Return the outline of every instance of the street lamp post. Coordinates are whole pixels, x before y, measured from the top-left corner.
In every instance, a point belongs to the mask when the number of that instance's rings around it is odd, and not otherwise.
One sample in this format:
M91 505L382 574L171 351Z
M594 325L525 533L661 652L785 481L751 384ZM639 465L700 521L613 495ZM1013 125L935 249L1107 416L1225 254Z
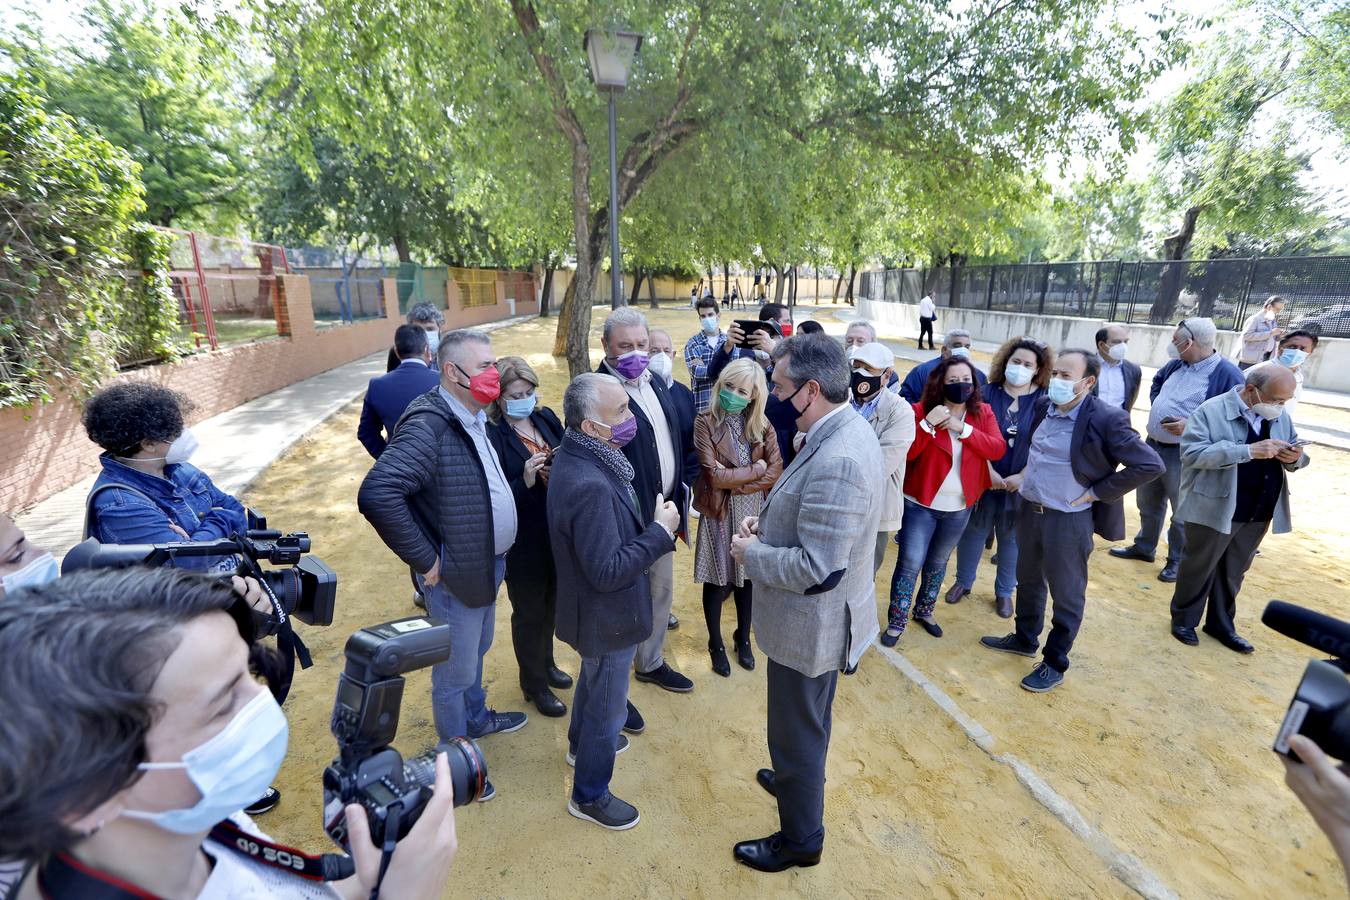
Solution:
M625 89L633 62L642 42L642 35L625 31L604 31L592 29L586 32L584 45L588 55L592 80L598 89L605 91L608 96L608 140L610 181L609 202L609 218L611 253L611 307L616 309L623 305L620 252L618 234L618 212L616 111L615 94Z

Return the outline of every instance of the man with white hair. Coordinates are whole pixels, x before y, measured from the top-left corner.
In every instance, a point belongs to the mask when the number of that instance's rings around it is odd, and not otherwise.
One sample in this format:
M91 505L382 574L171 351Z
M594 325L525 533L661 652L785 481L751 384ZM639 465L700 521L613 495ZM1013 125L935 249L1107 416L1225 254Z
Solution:
M686 487L683 476L685 449L679 411L663 379L654 377L650 371L650 335L645 315L629 306L612 311L604 322L602 333L604 359L596 371L619 378L631 402L630 407L637 422L637 435L621 451L635 469L632 484L644 525L651 522L664 500L673 502L682 515L678 532L685 532L684 516ZM637 681L655 684L668 691L683 693L694 690L692 681L668 665L662 650L673 602L673 548L650 567L653 633L638 647L634 662ZM632 733L642 730L639 716L628 730ZM636 711L630 709L630 720Z
M1162 477L1144 484L1137 490L1136 498L1141 520L1140 528L1131 546L1113 548L1108 552L1118 558L1153 562L1169 503L1173 512L1167 536L1167 560L1157 579L1166 583L1176 583L1185 540L1184 526L1176 514L1180 498L1182 471L1181 443L1188 419L1205 401L1228 392L1244 382L1241 370L1215 350L1216 327L1211 319L1195 317L1184 320L1176 326L1167 350L1172 360L1160 369L1154 378L1150 390L1151 406L1147 428L1147 442L1162 458L1166 469Z
M1292 530L1286 476L1309 464L1286 408L1295 391L1294 373L1281 366L1258 366L1247 369L1245 383L1201 404L1191 417L1181 440L1182 472L1181 501L1175 515L1186 523L1185 549L1171 606L1173 637L1191 647L1199 643L1196 628L1205 616L1204 632L1230 649L1243 654L1254 652L1251 644L1236 633L1234 622L1236 599L1245 576L1267 531L1286 533Z
M969 331L962 329L952 329L945 334L943 346L940 355L911 369L904 379L899 389L899 394L912 404L920 402L926 382L932 373L944 359L950 357L969 358L973 341ZM987 377L983 371L975 367L976 380L982 386L986 383Z
M866 345L877 343L876 328L867 320L860 319L852 322L847 328L844 340L844 347L847 357L851 360L858 349ZM887 378L885 386L891 393L900 394L900 380L893 368Z

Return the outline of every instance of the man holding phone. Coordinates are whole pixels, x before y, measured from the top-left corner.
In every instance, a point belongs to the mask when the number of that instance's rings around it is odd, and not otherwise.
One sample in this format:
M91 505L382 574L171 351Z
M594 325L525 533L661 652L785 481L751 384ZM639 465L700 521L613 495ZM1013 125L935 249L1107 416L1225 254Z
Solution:
M1147 442L1161 457L1166 468L1163 476L1140 487L1135 496L1142 524L1131 546L1111 548L1109 554L1118 558L1153 562L1169 504L1173 513L1167 536L1167 559L1157 579L1166 583L1176 582L1184 544L1184 527L1177 513L1180 496L1182 435L1186 431L1188 419L1203 402L1229 392L1243 382L1242 374L1235 365L1214 350L1217 331L1212 319L1195 317L1183 320L1175 328L1167 351L1173 359L1161 368L1153 379L1150 391L1151 406L1147 428Z
M1172 635L1180 642L1194 647L1199 641L1195 630L1206 610L1204 631L1228 648L1243 654L1254 652L1251 644L1236 633L1234 622L1236 599L1244 578L1267 531L1286 534L1291 528L1286 474L1302 468L1310 462L1284 404L1294 396L1296 385L1292 372L1283 367L1261 366L1246 370L1245 383L1200 405L1190 417L1181 442L1182 478L1177 518L1185 524L1185 552L1171 605Z

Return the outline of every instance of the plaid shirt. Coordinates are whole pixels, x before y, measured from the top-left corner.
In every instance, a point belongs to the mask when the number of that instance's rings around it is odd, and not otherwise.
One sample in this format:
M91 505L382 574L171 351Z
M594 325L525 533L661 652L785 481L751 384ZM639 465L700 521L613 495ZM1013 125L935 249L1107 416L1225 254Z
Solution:
M725 340L725 333L719 331L715 337L710 337L706 332L700 331L687 341L684 352L684 359L691 378L691 389L694 395L696 413L705 412L709 407L714 380L708 377L708 368L717 350Z

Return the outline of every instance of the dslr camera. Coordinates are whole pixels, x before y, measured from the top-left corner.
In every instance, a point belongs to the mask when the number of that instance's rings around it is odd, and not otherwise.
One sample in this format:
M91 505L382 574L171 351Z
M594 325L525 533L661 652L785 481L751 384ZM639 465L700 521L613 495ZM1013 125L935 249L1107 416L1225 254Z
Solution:
M130 545L102 544L92 537L75 546L64 558L61 569L64 575L85 568L113 568L137 565L155 567L173 564L176 559L195 557L237 557L240 561L237 570L227 574L254 577L260 582L273 601L275 613L260 629L262 635L277 634L290 615L309 625L326 626L331 624L335 607L337 577L333 569L320 559L308 554L311 546L309 535L301 531L287 534L264 528L255 528L215 541ZM263 569L262 561L281 568Z
M447 752L456 807L472 802L482 794L487 778L487 767L478 745L469 738L456 738L439 744L435 750L406 761L390 744L397 733L405 673L448 660L450 653L450 627L419 615L361 629L349 638L345 648L346 664L338 684L331 725L340 753L323 773L324 829L337 844L351 851L345 809L348 804L360 804L367 813L373 843L389 849L411 829L434 791L436 753Z
M1308 663L1277 734L1273 750L1296 760L1287 741L1293 734L1302 734L1314 742L1327 754L1342 761L1350 760L1350 682L1345 675L1350 663L1350 623L1284 601L1271 601L1262 615L1263 623L1280 633L1332 655L1330 660L1313 660Z

